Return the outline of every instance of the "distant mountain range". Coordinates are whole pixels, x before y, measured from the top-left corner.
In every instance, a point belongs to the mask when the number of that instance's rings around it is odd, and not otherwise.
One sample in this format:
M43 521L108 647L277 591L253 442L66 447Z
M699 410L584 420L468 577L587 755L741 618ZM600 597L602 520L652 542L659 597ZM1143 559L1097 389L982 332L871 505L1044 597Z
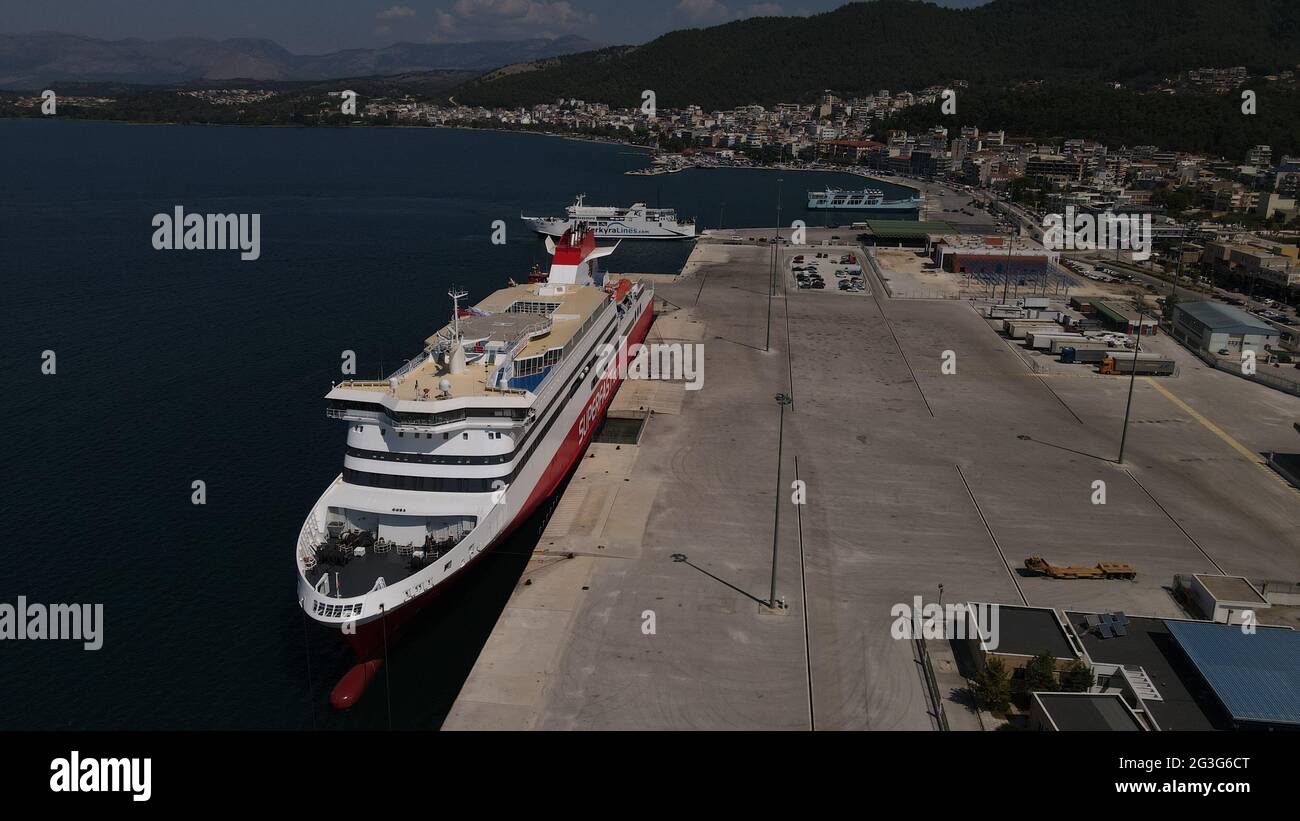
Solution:
M960 79L979 87L1042 80L1050 83L1141 82L1198 67L1246 66L1252 73L1296 67L1300 60L1300 2L1283 0L999 0L968 10L902 0L875 0L808 17L753 18L714 27L671 32L643 45L562 56L487 74L456 91L457 100L473 104L515 106L571 97L629 107L640 105L642 90L655 90L659 106L677 108L692 103L715 109L750 103L804 102L828 88L844 95L870 94L880 89L915 89Z
M605 47L599 43L575 36L507 41L429 44L399 43L379 49L353 49L318 55L295 55L271 40L238 38L218 41L192 37L149 42L141 39L108 40L58 33L0 34L0 89L33 90L61 81L148 84L172 84L200 80L245 79L264 81L303 81L396 74L450 69L479 71Z

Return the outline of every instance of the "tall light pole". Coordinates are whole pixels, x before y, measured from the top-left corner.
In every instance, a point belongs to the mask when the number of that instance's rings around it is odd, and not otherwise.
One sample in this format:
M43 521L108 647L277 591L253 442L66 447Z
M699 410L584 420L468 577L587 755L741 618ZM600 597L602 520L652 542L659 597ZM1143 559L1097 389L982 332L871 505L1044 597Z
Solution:
M1184 253L1184 246L1186 242L1188 234L1188 226L1185 226L1183 232L1177 252L1178 256L1170 296L1171 301L1176 299L1176 292L1178 281L1181 275L1181 271ZM1170 311L1172 311L1172 305L1167 305Z
M1137 296L1138 310L1138 323L1131 374L1119 451L1117 462L1123 465L1123 459L1128 425L1134 389L1139 351L1142 333L1145 306L1142 296Z
M769 280L769 293L767 317L767 326L765 348L765 352L770 351L771 319L772 300L776 289L777 265L779 255L781 192L781 186L782 178L778 178L777 216L776 233L773 243L771 265Z
M1007 304L1009 293L1009 283L1012 255L1012 250L1014 238L1014 229L1009 228L1008 237L1008 252L1004 279L1003 304Z
M793 402L791 397L783 393L775 396L779 409L778 458L774 517L773 550L770 593L768 603L769 609L775 609L777 605L775 593L776 584L779 529L779 513L783 490L781 482L781 471L783 444L783 420L785 407Z

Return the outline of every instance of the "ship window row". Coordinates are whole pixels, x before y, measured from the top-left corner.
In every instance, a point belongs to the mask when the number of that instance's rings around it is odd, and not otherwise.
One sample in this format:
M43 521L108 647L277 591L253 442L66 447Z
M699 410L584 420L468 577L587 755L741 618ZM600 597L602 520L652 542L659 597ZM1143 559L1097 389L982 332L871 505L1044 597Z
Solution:
M445 456L439 455L370 450L348 446L345 452L350 456L380 461L420 464L461 465L489 465L509 462L515 457L517 450L508 453L483 456L457 455ZM495 438L501 438L502 434L496 434Z
M374 413L382 413L395 424L441 425L464 420L468 418L504 418L520 421L527 417L527 408L463 408L451 411L431 414L400 412L390 410L382 405L374 403L332 399L327 401L328 409L340 411L350 410Z
M501 477L477 478L434 476L413 476L364 472L345 467L343 471L344 482L355 485L380 488L430 492L448 492L481 493L489 492L495 489L493 483L510 480L511 475Z
M547 315L551 314L559 308L562 303L524 300L519 300L512 303L506 310L507 313L533 313Z
M359 616L361 613L363 605L359 603L343 605L331 604L327 604L316 599L313 603L313 609L315 614L328 618L337 618Z

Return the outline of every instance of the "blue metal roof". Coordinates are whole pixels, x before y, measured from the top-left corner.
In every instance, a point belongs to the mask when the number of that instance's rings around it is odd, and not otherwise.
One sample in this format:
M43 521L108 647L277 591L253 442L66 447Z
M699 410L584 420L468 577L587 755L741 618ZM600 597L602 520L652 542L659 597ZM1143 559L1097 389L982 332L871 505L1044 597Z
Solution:
M1234 720L1300 725L1300 632L1283 628L1257 627L1254 633L1245 633L1240 626L1201 622L1184 622L1169 620L1166 626Z
M1277 329L1252 315L1233 306L1206 300L1208 301L1180 302L1175 304L1175 309L1186 313L1208 326L1211 330L1226 333L1275 335L1279 333Z

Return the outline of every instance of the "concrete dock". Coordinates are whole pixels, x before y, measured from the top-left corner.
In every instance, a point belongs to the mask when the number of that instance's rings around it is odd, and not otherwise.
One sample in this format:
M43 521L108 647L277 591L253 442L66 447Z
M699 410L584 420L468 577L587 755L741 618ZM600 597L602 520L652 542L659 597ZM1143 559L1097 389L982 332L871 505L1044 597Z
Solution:
M1299 451L1300 400L1210 369L1182 350L1178 377L1137 380L1124 465L1116 457L1129 380L1096 374L1083 366L1051 367L1002 339L968 301L891 299L868 277L872 295L796 290L786 262L805 248L781 248L780 287L772 303L770 351L766 351L770 249L767 245L700 240L680 279L655 284L671 311L657 320L650 341L703 342L706 362L703 389L687 392L680 383L625 383L613 409L653 411L637 445L594 444L581 462L443 729L934 729L912 643L891 637L892 606L923 600L982 601L1163 616L1184 615L1168 591L1175 573L1218 572L1292 581L1300 575L1300 495L1260 464L1261 451ZM1123 560L1139 567L1137 581L1058 581L1020 571L1030 554L1064 565ZM781 504L777 592L786 609L767 609L777 488ZM783 455L778 481L778 392L795 398L784 417ZM807 484L807 504L790 503L795 477ZM956 354L956 374L940 371L945 350ZM1096 480L1106 482L1106 504L1092 503Z

